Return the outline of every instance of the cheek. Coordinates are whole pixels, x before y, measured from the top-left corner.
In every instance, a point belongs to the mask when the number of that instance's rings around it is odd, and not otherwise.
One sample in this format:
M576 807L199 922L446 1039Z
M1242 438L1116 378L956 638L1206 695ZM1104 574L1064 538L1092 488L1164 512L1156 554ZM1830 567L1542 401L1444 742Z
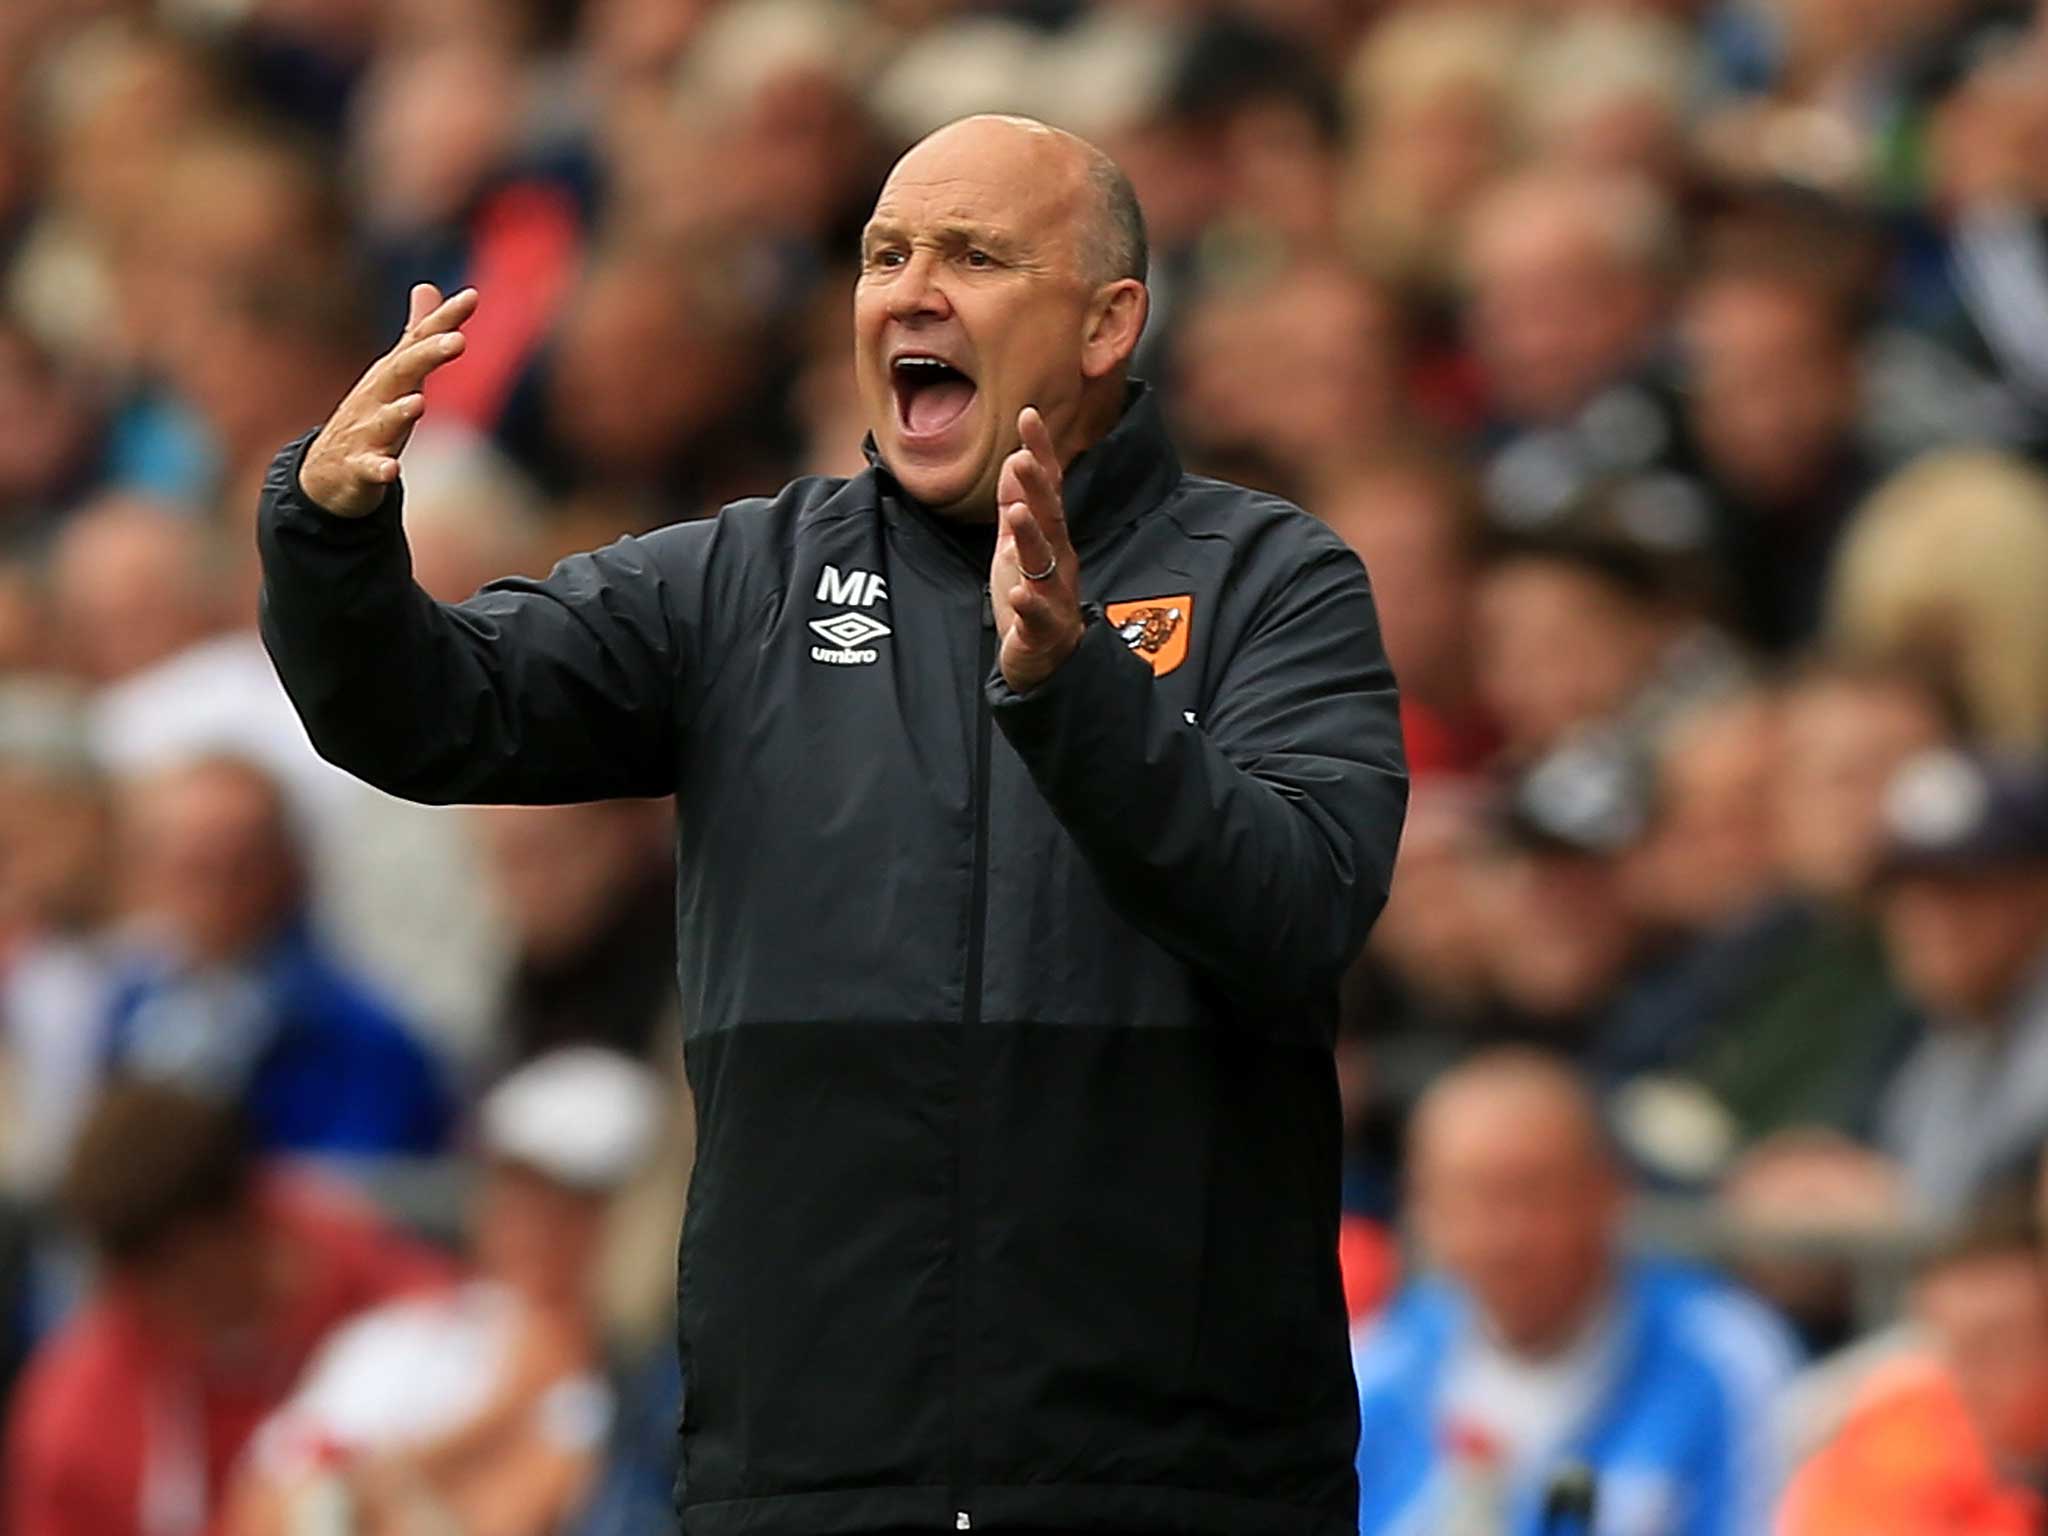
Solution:
M978 309L963 305L957 313L978 358L977 384L985 397L1013 410L1034 403L1075 374L1081 360L1081 343L1077 319L1063 308L1040 305L991 305Z
M878 347L881 334L888 320L889 314L885 296L863 284L855 289L852 307L852 320L856 354L865 357Z

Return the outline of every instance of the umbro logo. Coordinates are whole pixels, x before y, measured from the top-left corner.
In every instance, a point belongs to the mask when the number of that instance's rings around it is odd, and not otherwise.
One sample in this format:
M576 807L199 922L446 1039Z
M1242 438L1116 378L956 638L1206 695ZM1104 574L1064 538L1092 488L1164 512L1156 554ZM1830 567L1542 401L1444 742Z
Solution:
M832 617L809 620L809 627L831 645L812 645L810 652L811 659L818 662L842 665L869 664L878 660L879 654L870 643L891 634L890 626L871 616L853 610Z
M880 656L871 643L892 633L888 625L874 616L849 609L836 615L808 620L810 628L829 645L813 645L809 651L812 661L834 665L874 664ZM825 564L813 596L821 603L869 607L888 601L886 579L878 573L857 569L842 571L832 564Z

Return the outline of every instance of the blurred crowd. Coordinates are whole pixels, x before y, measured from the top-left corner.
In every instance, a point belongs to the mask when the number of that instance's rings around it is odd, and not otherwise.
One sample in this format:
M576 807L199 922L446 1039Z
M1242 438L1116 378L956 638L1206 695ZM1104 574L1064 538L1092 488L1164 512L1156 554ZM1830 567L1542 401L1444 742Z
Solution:
M924 131L977 110L1025 111L1094 138L1130 171L1150 221L1154 320L1139 354L1190 466L1298 499L1366 558L1401 688L1415 796L1389 911L1348 986L1339 1053L1350 1135L1343 1256L1359 1334L1366 1531L1528 1532L1597 1483L1600 1532L1830 1534L2042 1531L2048 1500L2048 1274L2033 1194L2048 1129L2048 4L1980 0L0 0L0 1531L17 1536L661 1530L678 1385L665 1331L692 1132L675 1031L669 805L427 810L379 796L314 757L256 639L255 490L275 449L317 423L400 327L411 281L482 290L467 356L434 379L405 471L414 574L437 597L863 458L847 331L857 232L891 158Z

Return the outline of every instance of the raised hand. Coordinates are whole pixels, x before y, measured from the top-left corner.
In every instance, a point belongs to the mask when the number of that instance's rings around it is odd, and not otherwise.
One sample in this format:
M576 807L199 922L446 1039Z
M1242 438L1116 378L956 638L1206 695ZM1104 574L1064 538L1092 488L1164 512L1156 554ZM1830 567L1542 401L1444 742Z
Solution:
M1011 689L1022 693L1043 683L1077 646L1084 630L1079 601L1078 561L1068 534L1061 493L1062 471L1049 430L1036 408L1026 407L1019 415L1021 446L1003 462L997 488L998 537L991 569L990 592L1000 643L999 666Z
M323 509L338 516L359 517L376 510L399 473L398 458L425 408L420 386L431 372L462 354L466 342L460 328L475 311L479 299L475 289L465 289L444 300L436 287L422 282L411 290L408 325L392 349L375 362L342 400L309 447L300 467L299 482L306 496Z

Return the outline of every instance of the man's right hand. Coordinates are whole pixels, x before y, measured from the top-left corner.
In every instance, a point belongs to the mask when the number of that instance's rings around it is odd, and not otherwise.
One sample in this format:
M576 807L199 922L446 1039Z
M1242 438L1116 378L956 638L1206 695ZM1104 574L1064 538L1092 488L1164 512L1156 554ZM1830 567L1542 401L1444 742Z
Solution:
M362 517L376 510L399 473L398 458L425 408L420 386L431 372L462 354L466 341L459 328L477 309L478 292L467 288L444 300L435 286L421 283L411 290L408 325L392 349L372 365L346 396L307 449L299 473L300 488L313 503L336 516Z

